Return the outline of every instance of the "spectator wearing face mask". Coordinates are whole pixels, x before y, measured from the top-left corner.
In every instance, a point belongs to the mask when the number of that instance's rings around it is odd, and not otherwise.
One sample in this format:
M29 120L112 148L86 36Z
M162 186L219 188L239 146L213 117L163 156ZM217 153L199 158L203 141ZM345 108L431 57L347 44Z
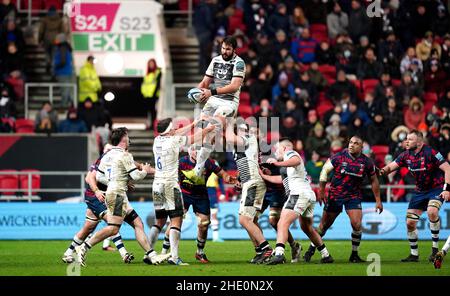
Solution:
M70 108L67 113L67 119L64 120L60 122L58 128L58 132L63 133L87 133L88 130L86 124L83 120L78 119L78 117L77 110L74 108Z

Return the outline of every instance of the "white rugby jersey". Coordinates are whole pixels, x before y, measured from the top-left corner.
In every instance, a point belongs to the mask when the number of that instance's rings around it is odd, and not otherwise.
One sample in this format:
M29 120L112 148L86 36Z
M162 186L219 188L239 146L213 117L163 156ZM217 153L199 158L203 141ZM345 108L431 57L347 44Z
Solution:
M263 181L259 173L259 169L258 160L259 156L258 141L256 135L248 135L246 136L241 136L244 142L245 147L245 151L241 151L235 150L234 157L236 162L240 178L242 184L251 180L258 180Z
M307 177L307 173L302 159L300 155L294 150L286 151L283 157L283 161L286 161L293 157L297 156L301 159L301 163L294 167L283 167L280 169L284 187L287 194L290 195L299 195L301 191L308 190L312 190L309 179Z
M159 179L161 178L173 180L178 182L179 153L181 148L186 144L187 140L187 136L163 136L159 135L154 139L153 150L154 155L155 159L155 179Z
M245 63L243 59L236 55L230 60L226 62L220 55L213 58L206 72L206 76L213 78L214 82L215 88L219 88L231 84L232 77L241 77L243 80L245 77ZM222 94L214 96L215 97L226 100L235 101L237 104L239 101L239 96L241 87L234 93Z
M144 171L139 171L136 166L133 157L130 153L119 147L113 147L102 159L99 165L98 170L104 173L107 179L109 180L107 192L127 192L127 184L130 179L130 174L133 173L135 177L134 180L140 180L144 178L148 174Z

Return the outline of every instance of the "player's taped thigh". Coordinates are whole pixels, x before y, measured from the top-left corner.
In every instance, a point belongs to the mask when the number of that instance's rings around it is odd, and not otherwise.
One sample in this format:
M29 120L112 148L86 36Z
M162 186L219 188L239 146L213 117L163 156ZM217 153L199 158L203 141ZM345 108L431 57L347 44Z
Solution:
M437 208L439 211L442 206L442 202L439 200L431 199L433 200L429 200L428 207L429 207Z
M93 223L97 223L101 220L96 217L91 217L87 215L85 217L86 222L87 221Z
M420 216L418 214L410 212L407 212L406 217L407 220L409 220L417 222L420 220Z
M125 216L124 221L125 222L131 226L132 228L136 227L134 225L134 220L139 217L139 216L135 210L133 209L132 211Z
M203 227L201 226L205 227L209 226L211 223L211 221L208 216L206 219L201 217L197 216L197 222L198 226Z

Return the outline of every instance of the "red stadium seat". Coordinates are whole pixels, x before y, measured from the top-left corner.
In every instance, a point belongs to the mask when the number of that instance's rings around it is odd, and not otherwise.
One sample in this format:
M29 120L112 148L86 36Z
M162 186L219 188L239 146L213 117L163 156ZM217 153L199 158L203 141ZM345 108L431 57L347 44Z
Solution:
M253 111L251 106L247 104L239 104L238 111L239 115L245 119L253 115Z
M28 175L20 175L19 177L20 185L20 189L26 190L27 191L22 191L23 196L28 195L28 188L29 182ZM41 187L41 176L38 174L32 174L31 177L31 189L40 189ZM39 172L39 170L31 169L23 169L25 170L21 170L21 172ZM37 195L37 191L32 191L32 195Z
M362 81L362 88L365 95L368 92L372 92L376 89L375 88L379 83L380 82L376 79L366 79Z
M16 132L19 133L34 133L34 120L28 119L17 119L16 122Z
M0 174L0 192L1 190L2 189L15 190L19 189L19 179L18 175L13 174L17 172L18 171L12 170L0 170L0 172L5 173L13 173L4 175L5 174ZM16 195L16 192L12 191L2 191L0 194L9 196Z
M246 92L244 91L240 93L240 103L250 103L250 96L249 92Z
M430 102L436 103L438 100L438 95L436 93L432 92L426 92L424 95L424 101L425 103Z
M436 105L436 102L430 101L425 101L424 106L424 110L425 114L426 114L431 111L432 107Z
M331 65L320 65L318 68L319 72L320 72L324 75L327 80L330 79L336 79L336 67Z
M327 101L319 105L316 109L317 112L319 117L322 119L325 113L330 110L334 108L334 105L331 103Z
M400 87L401 81L402 80L396 79L392 79L392 84L396 89L399 85Z
M242 18L234 16L230 16L228 19L228 34L233 35L237 29L239 29L243 32L247 31L246 30L246 27L244 23L243 22Z
M327 25L323 24L311 24L309 30L310 28L310 32L313 33L319 32L323 33L327 33Z
M383 167L384 165L384 160L385 156L389 153L389 146L385 145L375 145L371 147L372 149L372 151L375 157L375 161L377 166L379 167Z

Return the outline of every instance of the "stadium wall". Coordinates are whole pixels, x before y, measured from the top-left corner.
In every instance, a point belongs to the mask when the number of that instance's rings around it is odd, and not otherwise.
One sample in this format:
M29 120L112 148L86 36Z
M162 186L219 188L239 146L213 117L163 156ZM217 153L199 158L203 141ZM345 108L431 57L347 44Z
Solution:
M54 240L71 239L84 223L86 206L82 203L51 203L47 202L35 203L24 203L12 202L0 204L0 240ZM380 215L374 212L375 203L363 203L363 240L406 240L406 226L405 215L408 203L395 203L385 204L384 212ZM221 203L219 212L220 226L220 236L226 240L248 239L247 233L239 224L237 215L239 206L238 202ZM350 239L351 229L347 215L344 213L339 216L331 229L327 232L326 240ZM154 211L152 202L137 202L132 205L145 222L146 232L148 233L150 225L154 224ZM191 210L186 216L182 229L182 239L196 239L197 219ZM446 205L441 209L441 227L440 238L446 238L450 233L450 207ZM260 223L266 238L274 240L276 236L269 223L267 213L260 217ZM418 225L420 239L429 240L431 236L425 215L423 215ZM131 227L127 225L121 227L122 237L126 239L134 239L134 233ZM297 222L291 228L296 238L306 239ZM316 206L314 220L317 226L322 213L322 207ZM104 227L103 223L98 227Z

